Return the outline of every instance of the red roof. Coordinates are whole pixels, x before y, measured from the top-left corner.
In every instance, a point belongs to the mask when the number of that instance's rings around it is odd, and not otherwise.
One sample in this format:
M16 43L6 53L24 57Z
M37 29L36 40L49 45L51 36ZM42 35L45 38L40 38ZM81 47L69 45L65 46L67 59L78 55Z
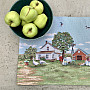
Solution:
M55 51L39 51L41 52L37 52L37 54L50 54L54 52ZM62 54L60 53L54 53L57 54Z
M60 53L54 53L57 54L62 54Z
M54 52L55 51L39 51L41 52L37 52L37 54L50 54Z
M80 51L87 55L89 54L87 53L81 49L79 47L74 54L73 52L73 56L78 50Z

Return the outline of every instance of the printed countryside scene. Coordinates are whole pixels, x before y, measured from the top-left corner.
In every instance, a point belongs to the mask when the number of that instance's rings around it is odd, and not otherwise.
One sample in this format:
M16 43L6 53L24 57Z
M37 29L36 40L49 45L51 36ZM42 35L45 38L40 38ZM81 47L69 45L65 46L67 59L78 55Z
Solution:
M88 17L55 17L54 16L52 25L50 29L44 36L39 38L35 40L27 40L20 38L19 45L18 67L17 74L17 84L20 85L61 85L90 85L90 75L89 77L90 71L90 27L90 18Z

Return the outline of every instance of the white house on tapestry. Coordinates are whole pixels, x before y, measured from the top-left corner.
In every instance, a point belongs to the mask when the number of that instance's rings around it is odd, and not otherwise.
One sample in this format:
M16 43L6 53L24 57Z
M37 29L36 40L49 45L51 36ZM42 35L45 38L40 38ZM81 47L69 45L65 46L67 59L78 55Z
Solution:
M52 45L52 44L46 41L45 45L40 48L41 50L41 51L36 53L36 60L40 60L40 57L45 57L46 60L51 60L55 59L59 60L59 58L61 55L60 50L57 48L53 46Z

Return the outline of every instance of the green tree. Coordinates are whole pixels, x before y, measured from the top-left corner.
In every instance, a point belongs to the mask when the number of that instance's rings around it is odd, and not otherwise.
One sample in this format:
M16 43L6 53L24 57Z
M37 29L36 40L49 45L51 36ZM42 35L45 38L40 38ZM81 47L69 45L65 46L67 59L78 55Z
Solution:
M26 59L28 59L32 60L33 57L36 58L36 53L37 49L36 48L32 48L32 46L31 46L27 49L26 50L24 54Z
M52 45L58 48L62 53L62 57L64 58L64 56L65 52L69 50L69 49L72 45L74 43L73 39L69 33L67 32L62 32L64 33L58 32L57 35L54 35L54 39L52 41Z
M19 54L18 59L23 60L25 59L24 54Z

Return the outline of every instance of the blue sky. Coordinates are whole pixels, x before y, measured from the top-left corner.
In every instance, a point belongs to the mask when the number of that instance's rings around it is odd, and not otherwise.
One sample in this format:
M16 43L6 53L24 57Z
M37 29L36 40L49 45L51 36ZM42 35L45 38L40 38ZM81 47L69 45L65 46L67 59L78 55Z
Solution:
M75 50L79 48L83 49L85 51L89 54L90 54L90 28L88 29L87 30L85 26L90 26L90 18L88 17L55 17L54 16L52 25L49 31L42 37L35 40L27 40L20 38L19 45L19 54L23 54L25 51L29 46L36 47L38 52L39 50L40 52L40 47L44 45L46 40L51 43L52 43L52 40L54 36L54 34L57 34L57 32L69 32L72 37L73 37L74 41L74 43L77 45L74 47L74 51ZM61 28L60 23L61 22L63 22L63 26ZM70 51L66 52L69 53ZM69 49L71 50L71 48Z

